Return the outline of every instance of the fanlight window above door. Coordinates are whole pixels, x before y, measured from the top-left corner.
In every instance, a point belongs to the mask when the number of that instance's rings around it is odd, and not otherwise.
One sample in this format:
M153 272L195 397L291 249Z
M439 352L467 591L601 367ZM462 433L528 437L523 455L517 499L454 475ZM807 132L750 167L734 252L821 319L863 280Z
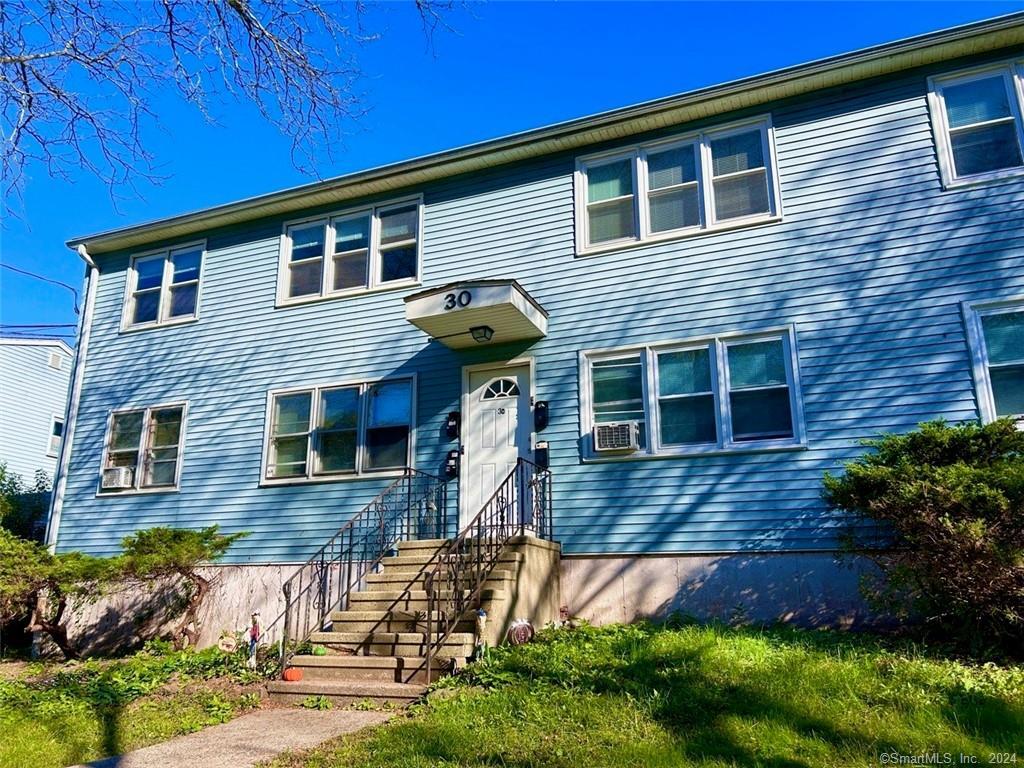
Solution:
M499 378L491 382L487 387L482 397L483 400L511 397L515 397L519 395L519 388L517 383L514 379L508 378Z

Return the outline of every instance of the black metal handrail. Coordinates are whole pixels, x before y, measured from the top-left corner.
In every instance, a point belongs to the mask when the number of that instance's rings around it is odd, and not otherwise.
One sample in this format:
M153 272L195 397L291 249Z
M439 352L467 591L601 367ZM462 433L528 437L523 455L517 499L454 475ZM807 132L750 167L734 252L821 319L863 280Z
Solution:
M279 659L283 669L299 646L309 640L313 633L324 629L331 613L348 607L350 594L364 588L366 576L375 571L384 557L402 540L447 537L447 486L443 479L407 467L403 474L346 523L331 539L283 584L285 607L281 614L263 630L263 640L279 644Z
M471 609L479 608L485 583L493 571L503 551L513 537L530 533L545 540L552 538L550 471L520 457L514 469L502 482L468 525L438 552L425 574L425 587L427 598L425 649L426 680L430 683L433 670L433 659L459 623Z

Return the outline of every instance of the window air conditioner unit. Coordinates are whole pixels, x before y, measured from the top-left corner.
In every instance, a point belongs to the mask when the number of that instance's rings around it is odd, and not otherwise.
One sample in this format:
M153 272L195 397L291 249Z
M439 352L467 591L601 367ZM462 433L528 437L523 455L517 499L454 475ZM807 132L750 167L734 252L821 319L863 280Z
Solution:
M594 450L598 452L627 452L639 450L639 424L637 420L619 422L613 422L595 425L593 431L593 438Z
M103 470L101 485L102 489L112 490L115 489L128 489L133 487L133 469L130 467L114 467Z

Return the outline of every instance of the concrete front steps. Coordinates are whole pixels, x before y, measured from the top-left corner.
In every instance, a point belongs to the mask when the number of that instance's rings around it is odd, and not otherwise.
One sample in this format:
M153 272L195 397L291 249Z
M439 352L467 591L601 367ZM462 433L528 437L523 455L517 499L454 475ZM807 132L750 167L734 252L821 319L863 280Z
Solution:
M396 555L382 559L382 571L367 576L364 590L351 594L347 609L330 614L330 630L314 633L309 641L321 654L296 655L288 665L302 671L303 679L295 682L275 681L268 686L272 700L290 704L301 704L309 698L322 696L339 706L370 700L376 704L405 705L417 700L425 691L426 612L428 608L424 580L445 540L400 541ZM559 618L559 544L526 536L516 536L507 545L485 583L480 605L489 615L482 639L491 647L500 643L514 618L528 618L539 628ZM475 611L462 617L432 660L432 680L464 664L473 653L478 640ZM464 563L470 569L475 544L470 541Z
M302 671L302 681L273 681L268 687L272 700L287 704L301 704L309 698L323 696L338 707L368 700L376 704L406 705L423 696L426 680L426 614L428 606L424 582L427 571L434 568L436 552L446 540L400 541L397 556L383 558L381 571L367 576L365 589L350 595L348 610L332 612L330 630L312 633L310 644L322 649L321 655L306 654L293 657L288 666ZM474 614L463 617L432 658L432 680L466 663L476 648L476 618ZM481 593L481 606L490 615L507 602L516 587L517 573L526 556L511 549L500 556ZM451 593L440 590L442 598ZM435 624L441 616L433 616Z
M272 681L267 685L271 700L282 704L301 705L311 697L324 697L337 707L342 707L369 701L377 705L406 706L415 702L423 696L426 690L426 685L408 683L352 680L347 678L332 680L304 680L296 682Z

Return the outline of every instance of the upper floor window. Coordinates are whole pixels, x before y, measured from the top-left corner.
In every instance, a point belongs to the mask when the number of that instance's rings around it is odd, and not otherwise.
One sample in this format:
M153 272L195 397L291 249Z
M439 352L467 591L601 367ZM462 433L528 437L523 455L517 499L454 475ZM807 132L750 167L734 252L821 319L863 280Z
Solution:
M421 202L413 201L382 205L289 225L285 229L279 300L285 303L417 282L419 276L420 228Z
M965 74L934 78L930 81L931 91L930 97L939 159L945 185L997 178L1013 173L1019 173L1024 167L1022 151L1024 136L1021 118L1021 70L1019 65L1002 65Z
M203 243L167 249L154 253L133 257L129 273L123 327L129 329L148 327L191 320L197 316L200 278L204 249Z
M1002 417L1013 417L1024 423L1024 300L965 306L965 316L974 365L974 375L982 419L987 422Z
M803 429L791 330L750 335L729 336L642 347L632 350L585 353L582 370L584 399L584 443L589 445L590 458L615 455L594 450L592 431L595 425L636 423L636 456L693 453L761 447L789 447L803 443Z
M306 388L270 393L267 451L264 475L266 480L315 480L402 469L410 465L413 416L413 384L411 379L395 379L376 382Z
M100 492L119 492L135 490L175 489L178 484L184 434L183 424L185 408L184 403L112 412L105 447Z
M774 166L773 132L768 117L675 139L579 159L577 166L577 250L581 252L608 249L638 242L676 237L711 229L774 218L781 210Z

